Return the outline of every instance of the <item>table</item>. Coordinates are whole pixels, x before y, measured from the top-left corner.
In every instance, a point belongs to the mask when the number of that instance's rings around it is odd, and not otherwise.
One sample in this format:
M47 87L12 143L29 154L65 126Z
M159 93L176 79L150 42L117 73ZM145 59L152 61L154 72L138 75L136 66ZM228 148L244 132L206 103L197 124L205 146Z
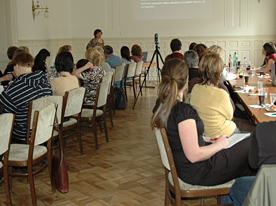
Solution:
M255 124L259 123L260 122L275 121L276 117L269 117L264 114L266 112L265 108L254 108L247 106L250 105L254 105L259 104L259 98L256 94L256 96L251 96L246 93L235 93L237 97L238 98L248 114L251 117ZM265 99L265 103L270 103L270 93L276 93L276 87L272 86L272 83L268 81L272 78L259 78L258 76L254 75L250 75L248 85L257 87L257 82L259 81L263 81L263 87L267 87L268 89L268 94L266 98ZM244 82L244 78L239 78L241 79L237 79L229 81L231 89L234 91L239 90L241 90L240 87L234 87L237 86L241 86L245 84Z

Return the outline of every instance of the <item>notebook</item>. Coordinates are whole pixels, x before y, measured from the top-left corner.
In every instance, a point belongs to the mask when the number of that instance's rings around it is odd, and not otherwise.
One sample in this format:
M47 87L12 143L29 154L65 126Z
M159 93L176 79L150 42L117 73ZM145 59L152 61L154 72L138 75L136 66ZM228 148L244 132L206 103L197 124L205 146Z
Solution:
M242 133L240 134L236 134L232 135L228 138L229 144L229 146L224 149L226 149L230 148L239 142L247 138L252 134L250 133Z

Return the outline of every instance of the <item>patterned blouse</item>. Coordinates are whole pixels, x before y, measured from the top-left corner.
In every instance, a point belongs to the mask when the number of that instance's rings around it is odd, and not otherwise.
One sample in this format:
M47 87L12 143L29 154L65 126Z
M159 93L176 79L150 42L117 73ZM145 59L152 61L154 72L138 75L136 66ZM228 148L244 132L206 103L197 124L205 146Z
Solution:
M104 47L104 41L103 39L101 44L96 38L92 38L94 39L91 39L89 43L87 45L86 50L92 47L99 46Z
M84 102L87 103L94 103L95 101L97 89L98 84L99 84L102 77L106 74L102 67L100 66L97 68L93 69L89 69L84 71L80 74L81 78L82 79L84 84L83 87L85 87L87 89Z

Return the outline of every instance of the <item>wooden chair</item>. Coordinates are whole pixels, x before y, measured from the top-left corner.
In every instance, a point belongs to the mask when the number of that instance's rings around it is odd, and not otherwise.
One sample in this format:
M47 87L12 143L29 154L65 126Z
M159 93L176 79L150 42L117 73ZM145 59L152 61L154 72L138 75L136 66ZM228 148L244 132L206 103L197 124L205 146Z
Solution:
M110 94L111 92L110 97L111 105L113 113L114 115L115 113L115 98L113 94L114 93L114 89L115 75L116 71L113 67L111 70L113 73L113 75L111 89Z
M136 68L136 64L138 63L135 62L131 62L133 63L128 64L127 70L125 78L124 86L124 90L126 99L126 101L128 101L127 96L126 87L128 82L129 83L131 84L132 83L134 95L135 100L136 99L135 86L135 80L134 82ZM128 78L131 78L131 80L128 80Z
M143 63L145 62L142 61L138 62L137 63L136 68L134 81L136 84L137 87L137 81L139 81L139 88L141 88L141 80L143 68ZM142 95L142 88L141 90L141 97Z
M161 158L165 171L165 178L166 182L165 191L165 206L168 206L170 201L173 205L180 206L181 204L181 197L188 198L194 198L201 197L201 204L199 205L204 205L204 197L211 196L218 196L217 201L219 206L221 199L221 195L225 195L229 193L230 188L234 182L234 180L228 182L224 184L213 186L205 186L191 185L182 181L182 180L178 178L177 172L175 166L171 150L165 129L159 129L155 128L155 134L157 141L160 153ZM170 196L169 190L175 194L175 199Z
M77 118L71 118L67 121L60 124L60 130L62 135L63 131L70 130L76 128L77 128L77 138L79 142L80 153L84 155L83 150L81 134L80 126L81 116L82 109L86 91L86 88L82 87L79 87L65 92L64 99L68 100L66 101L62 101L67 105L63 105L63 109L64 107L65 109L63 116L67 117L71 117L73 115L77 115ZM64 140L64 144L67 138L63 136Z
M48 163L49 176L52 184L51 167L52 163L51 152L51 141L53 133L54 126L54 122L56 111L55 105L52 103L47 106L39 110L34 112L34 116L33 118L31 139L29 144L11 144L10 148L10 152L8 161L9 171L9 180L11 188L12 186L12 176L28 176L29 180L30 187L32 200L33 205L37 205L35 189L34 180L33 176L44 168L45 168ZM12 173L12 166L23 167L28 167L28 173ZM45 160L47 156L47 163L46 160L44 166L33 172L33 166ZM47 142L47 147L41 145ZM52 189L54 193L54 190L53 184Z
M4 180L5 186L6 195L7 201L7 205L12 205L12 203L10 191L10 187L8 179L8 162L10 147L11 141L15 115L10 113L8 113L0 115L0 132L1 130L0 137L0 143L1 141L0 148L0 152L1 156L2 154L4 155L4 159L2 161L0 158L0 173L4 173L4 177L0 182L1 184ZM4 162L4 166L3 164Z
M109 72L106 74L107 75L103 77L102 82L108 81L110 83L110 87L108 92L107 103L107 110L110 120L112 128L114 128L112 111L112 107L113 99L112 97L114 96L113 93L113 87L114 83L113 81L114 77L113 72Z
M108 92L110 88L110 82L106 81L99 84L97 90L95 102L93 109L84 108L82 111L81 116L81 120L90 121L92 122L92 125L94 134L95 146L97 150L98 148L97 129L97 124L103 123L104 125L106 139L107 143L109 141L106 123L106 119L105 117L107 100ZM78 117L75 115L73 115L73 117Z

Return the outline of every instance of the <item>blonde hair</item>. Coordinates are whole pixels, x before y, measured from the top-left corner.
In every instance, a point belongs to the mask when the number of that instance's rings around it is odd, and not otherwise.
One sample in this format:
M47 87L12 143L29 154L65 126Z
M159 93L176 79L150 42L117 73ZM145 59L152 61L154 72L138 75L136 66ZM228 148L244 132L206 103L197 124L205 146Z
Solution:
M213 45L209 47L208 50L209 51L216 53L221 57L223 53L223 49L219 46L217 45Z
M104 51L103 47L99 46L95 46L94 48L101 53L104 58Z
M64 52L70 52L72 49L73 48L69 45L65 45L61 47L60 47L56 55L56 57L59 53Z
M200 84L205 85L214 84L212 85L218 86L219 83L221 79L221 74L223 70L224 66L224 64L222 60L218 54L209 51L209 52L204 55L201 60L199 66L199 77L200 75L199 82Z
M100 53L102 52L99 52L98 48L94 47L93 48L89 48L85 53L85 55L86 59L94 65L103 65L104 61L105 61L104 56Z
M152 130L155 127L160 128L167 127L167 121L173 107L173 106L179 102L179 93L184 87L187 83L188 72L188 68L182 60L178 59L171 59L164 64L161 74L162 78L162 82L160 84L160 90L159 94L160 104L157 109L154 113L151 120L151 126ZM183 102L185 99L185 95L183 95Z
M29 48L25 46L21 46L17 48L21 49L24 50L24 51L29 53Z

